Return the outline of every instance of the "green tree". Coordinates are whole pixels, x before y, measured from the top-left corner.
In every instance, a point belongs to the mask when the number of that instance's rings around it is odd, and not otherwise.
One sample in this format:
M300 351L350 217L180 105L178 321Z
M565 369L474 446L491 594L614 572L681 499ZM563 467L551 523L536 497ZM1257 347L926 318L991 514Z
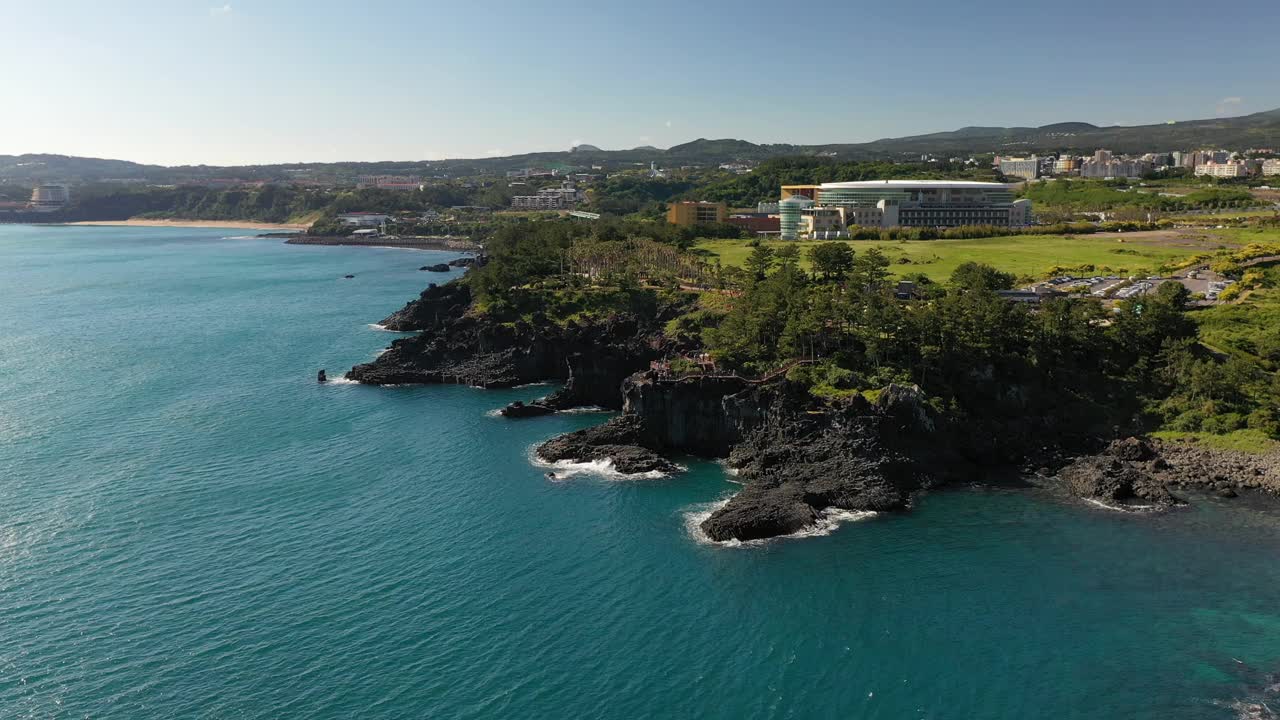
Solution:
M872 292L879 292L883 290L890 275L890 261L878 247L872 247L855 257L851 270L850 279L854 287L868 290Z
M758 280L763 280L774 265L775 259L773 250L764 244L757 244L751 253L745 261L744 266L748 272Z
M953 272L950 277L950 283L953 287L964 290L992 291L1013 289L1015 282L1015 277L1011 274L1000 271L989 265L970 261L961 264Z
M854 253L847 243L839 242L826 242L812 247L808 254L814 272L821 275L824 281L839 281L844 279L853 268L854 264Z

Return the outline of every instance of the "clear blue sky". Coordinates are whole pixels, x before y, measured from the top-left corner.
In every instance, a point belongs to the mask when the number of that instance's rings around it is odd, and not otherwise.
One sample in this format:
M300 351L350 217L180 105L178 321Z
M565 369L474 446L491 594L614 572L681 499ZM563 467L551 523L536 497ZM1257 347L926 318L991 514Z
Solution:
M1280 21L1278 0L1078 0L1051 2L960 0L805 2L646 1L642 2L332 0L59 0L0 0L4 37L0 44L0 154L51 152L165 163L229 164L353 160L417 160L565 149L581 141L612 149L648 144L664 147L701 137L736 137L758 142L854 142L979 125L1036 125L1072 120L1106 124L1136 124L1241 114L1280 107L1274 32Z

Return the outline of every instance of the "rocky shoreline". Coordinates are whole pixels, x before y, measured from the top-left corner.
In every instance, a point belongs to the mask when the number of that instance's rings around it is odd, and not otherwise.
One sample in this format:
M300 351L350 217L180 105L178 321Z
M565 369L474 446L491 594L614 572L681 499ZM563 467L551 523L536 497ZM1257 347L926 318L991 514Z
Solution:
M374 361L354 367L345 377L366 384L459 383L488 388L548 381L564 382L562 389L532 404L513 403L501 413L510 418L532 417L589 405L623 412L604 424L547 440L535 452L545 462L607 463L619 474L672 474L681 469L667 458L676 453L724 459L743 483L743 489L701 523L701 530L713 541L753 540L791 534L815 526L827 511L894 511L908 509L919 492L950 483L1017 482L1035 485L1118 509L1162 509L1184 504L1183 490L1204 490L1227 498L1243 488L1280 494L1280 456L1239 453L1131 437L1109 443L1072 435L1049 418L952 422L932 409L917 387L890 384L871 402L859 394L838 402L817 403L804 388L779 377L763 383L732 376L669 377L650 370L650 361L669 356L672 348L661 329L678 307L649 319L626 315L562 325L537 317L504 323L472 310L472 296L465 282L428 287L421 296L381 322L386 329L419 333L396 341Z
M447 237L407 237L362 239L348 236L315 236L299 234L291 236L285 243L293 245L341 246L386 247L426 250L449 250L463 252L482 252L482 246L469 240Z

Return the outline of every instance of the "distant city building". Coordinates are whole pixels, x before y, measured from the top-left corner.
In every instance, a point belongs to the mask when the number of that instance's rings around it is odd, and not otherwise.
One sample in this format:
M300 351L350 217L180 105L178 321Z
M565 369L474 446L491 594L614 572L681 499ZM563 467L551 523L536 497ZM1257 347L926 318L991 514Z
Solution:
M1195 166L1195 176L1207 176L1221 178L1229 178L1246 177L1249 173L1248 166L1242 162L1209 162Z
M779 210L779 202L759 202L757 205L757 213L764 214L776 214Z
M728 209L726 203L684 201L673 203L669 206L667 217L669 223L680 226L687 226L723 223L728 219Z
M546 188L538 191L536 195L513 196L511 205L512 209L525 210L546 210L569 209L574 207L585 199L583 192L579 190L573 182L567 180L558 188Z
M33 188L28 209L35 212L53 212L63 209L70 201L70 190L66 185L58 184L43 184Z
M337 216L339 220L348 225L363 227L373 227L380 226L392 217L388 214L362 211L358 212L343 213Z
M554 177L558 175L559 171L555 168L550 170L533 168L525 168L520 170L506 171L506 178L522 178L545 177Z
M1003 158L997 158L997 166L1001 174L1012 177L1019 177L1032 181L1040 176L1040 160L1037 156L1033 155L1028 158L1009 157Z
M422 186L422 179L418 176L370 175L366 175L357 177L357 189L363 189L370 188L407 191L419 190Z
M1153 169L1157 169L1169 167L1172 163L1170 153L1148 153L1143 155L1140 159L1151 164Z
M1264 176L1273 176L1280 175L1280 159L1266 159L1261 166L1261 171Z
M1182 166L1194 169L1207 164L1223 164L1228 162L1231 158L1230 152L1223 150L1199 150L1184 154L1183 159Z
M1099 150L1099 154L1105 152L1105 156L1101 156L1096 152L1094 158L1084 161L1080 168L1080 176L1087 178L1135 178L1140 177L1152 170L1153 166L1149 161L1138 159L1114 159L1109 152Z
M1059 175L1070 175L1077 174L1080 166L1078 158L1074 156L1064 154L1059 157L1054 166L1054 174Z

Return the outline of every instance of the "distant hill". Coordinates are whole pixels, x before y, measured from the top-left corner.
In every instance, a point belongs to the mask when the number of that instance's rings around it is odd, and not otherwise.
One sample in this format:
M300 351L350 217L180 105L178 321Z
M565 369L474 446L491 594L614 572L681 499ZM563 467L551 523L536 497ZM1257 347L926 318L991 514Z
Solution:
M1240 149L1251 147L1280 147L1280 109L1240 117L1197 120L1152 125L1099 127L1085 122L1063 122L1037 127L966 127L952 131L858 143L816 145L758 144L736 139L698 139L663 150L649 145L628 150L608 151L583 143L569 151L534 153L506 157L436 161L311 163L229 167L199 166L165 167L123 161L53 155L0 156L0 182L31 183L41 181L87 182L117 180L172 184L219 178L282 180L300 172L341 177L363 174L416 174L428 177L482 175L529 167L576 168L600 163L611 169L646 166L653 161L662 166L709 165L735 161L759 161L775 157L824 154L844 160L909 159L925 154L946 156L985 153L1004 154L1067 151L1087 153L1102 147L1122 154L1213 147Z

